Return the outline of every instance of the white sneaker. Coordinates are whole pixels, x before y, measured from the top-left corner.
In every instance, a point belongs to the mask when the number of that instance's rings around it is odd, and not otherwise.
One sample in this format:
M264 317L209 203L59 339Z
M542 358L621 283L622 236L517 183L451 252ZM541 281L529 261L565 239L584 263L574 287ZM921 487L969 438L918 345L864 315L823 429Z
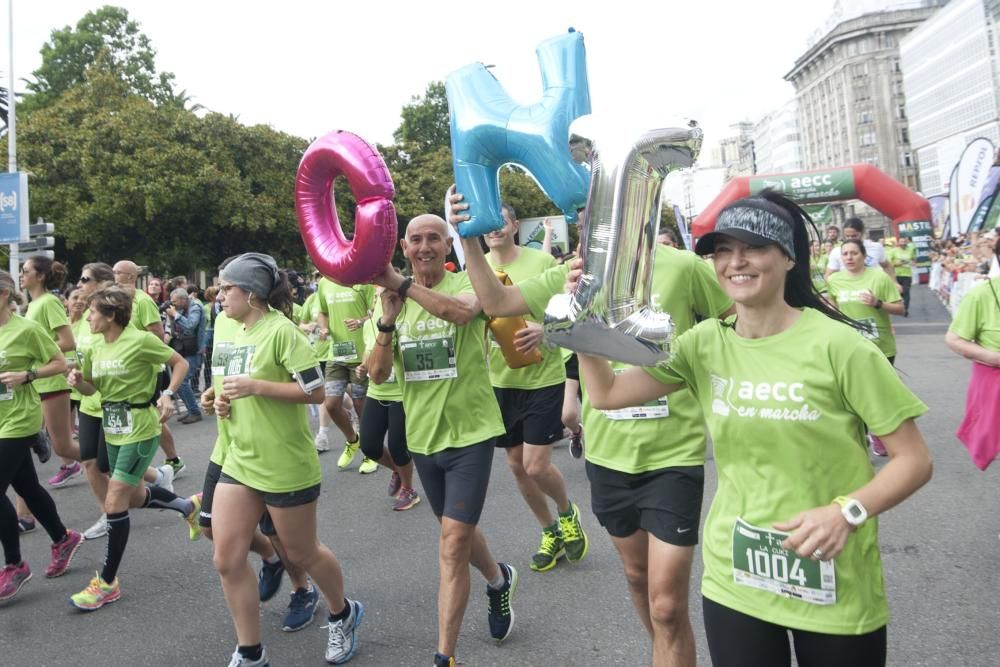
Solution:
M330 447L329 448L328 436L327 432L321 431L315 435L314 441L315 447L318 452L324 452L329 451Z
M102 514L102 516L89 528L83 533L83 537L87 540L97 539L106 536L108 532L108 526L106 514Z
M153 483L153 486L165 489L172 493L174 492L173 482L175 477L175 473L173 467L169 464L165 464L156 468L156 469L160 475L157 481Z
M261 657L257 660L251 660L241 655L238 650L232 655L229 667L270 667L270 663L265 649L263 649Z

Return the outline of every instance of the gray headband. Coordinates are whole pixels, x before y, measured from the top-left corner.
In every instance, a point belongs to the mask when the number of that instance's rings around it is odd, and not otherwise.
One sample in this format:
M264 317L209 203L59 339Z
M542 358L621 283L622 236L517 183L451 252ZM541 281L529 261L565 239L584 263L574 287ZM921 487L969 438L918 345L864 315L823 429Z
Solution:
M246 253L238 256L225 265L222 270L220 278L248 292L266 299L279 281L279 269L274 259L269 255L258 253Z
M718 235L730 236L753 245L775 244L781 248L789 258L796 260L794 247L793 222L787 212L779 206L763 199L749 198L734 203L724 209L719 215L713 232L700 239L695 249L698 254L708 254L712 252Z

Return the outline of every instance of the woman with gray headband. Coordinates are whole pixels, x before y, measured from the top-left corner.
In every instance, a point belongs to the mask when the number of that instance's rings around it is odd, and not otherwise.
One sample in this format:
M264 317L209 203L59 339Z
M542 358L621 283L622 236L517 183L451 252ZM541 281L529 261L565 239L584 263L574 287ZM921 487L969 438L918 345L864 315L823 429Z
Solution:
M881 351L858 333L854 322L822 301L811 283L806 213L784 196L767 192L732 203L720 213L715 231L698 240L696 253L711 256L720 283L736 305L736 315L724 321L707 319L673 342L670 360L663 367L631 369L616 376L606 360L580 354L580 366L593 407L612 410L643 403L687 386L699 401L713 441L719 482L704 529L702 594L705 624L713 665L790 665L790 633L799 665L884 666L888 614L874 517L899 504L929 480L932 466L926 443L913 421L928 408L904 386ZM865 448L865 425L882 438L891 460L875 475ZM577 262L566 286L575 290L581 272Z
M224 313L241 324L224 358L213 363L224 366L222 393L215 396L214 409L219 418L228 420L229 442L213 501L212 518L215 562L239 642L229 667L261 667L270 664L260 641L259 595L256 576L246 560L257 523L266 510L290 561L304 568L326 598L329 614L326 660L336 665L349 661L356 651L356 630L365 615L361 602L345 599L341 567L333 553L317 539L316 512L322 474L308 421L306 404L322 404L325 397L318 361L305 335L290 320L292 299L288 279L269 255L246 253L225 264L219 280Z

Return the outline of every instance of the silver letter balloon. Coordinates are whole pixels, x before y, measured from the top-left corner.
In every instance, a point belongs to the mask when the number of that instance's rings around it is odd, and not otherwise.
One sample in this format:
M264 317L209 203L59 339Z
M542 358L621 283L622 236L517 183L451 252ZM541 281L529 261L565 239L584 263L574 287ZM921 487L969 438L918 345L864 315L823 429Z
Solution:
M703 133L698 127L654 129L646 132L636 139L625 134L612 125L600 126L594 117L584 117L574 123L570 146L576 156L587 149L591 168L591 180L587 206L582 216L581 247L583 274L575 293L555 295L547 306L544 322L546 342L580 352L640 366L652 366L667 359L673 328L669 315L650 306L655 238L659 224L661 191L664 178L672 171L692 166L700 149Z

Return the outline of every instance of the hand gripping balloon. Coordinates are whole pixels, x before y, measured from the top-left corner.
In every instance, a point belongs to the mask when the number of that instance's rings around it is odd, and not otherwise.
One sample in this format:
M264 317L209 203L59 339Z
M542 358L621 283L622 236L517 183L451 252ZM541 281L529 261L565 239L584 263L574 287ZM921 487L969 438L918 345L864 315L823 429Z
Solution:
M588 130L582 127L593 120L588 118L573 127L583 135L593 137L591 154L592 176L588 204L583 216L581 247L584 264L582 277L575 293L555 295L547 306L544 321L547 342L576 351L637 365L651 366L666 360L673 328L668 314L649 307L652 281L652 269L663 179L669 172L692 165L700 149L702 132L697 128L649 130L633 142L609 125Z
M585 168L573 161L567 145L570 125L575 118L591 112L583 35L570 29L568 33L542 42L536 49L544 91L541 99L531 106L520 106L510 98L496 79L481 63L466 66L449 75L446 84L449 107L454 172L458 188L470 205L470 220L459 224L461 237L480 236L503 227L499 189L499 168L506 163L515 163L526 168L551 200L560 208L570 221L576 221L577 212L586 202L589 174Z
M305 152L298 168L295 187L296 209L300 232L310 256L320 272L337 283L348 286L370 282L383 271L391 259L397 239L397 219L393 203L394 187L388 170L380 154L358 135L344 131L334 131L314 141ZM333 198L333 182L339 176L345 176L357 203L353 241L348 241L342 231Z

